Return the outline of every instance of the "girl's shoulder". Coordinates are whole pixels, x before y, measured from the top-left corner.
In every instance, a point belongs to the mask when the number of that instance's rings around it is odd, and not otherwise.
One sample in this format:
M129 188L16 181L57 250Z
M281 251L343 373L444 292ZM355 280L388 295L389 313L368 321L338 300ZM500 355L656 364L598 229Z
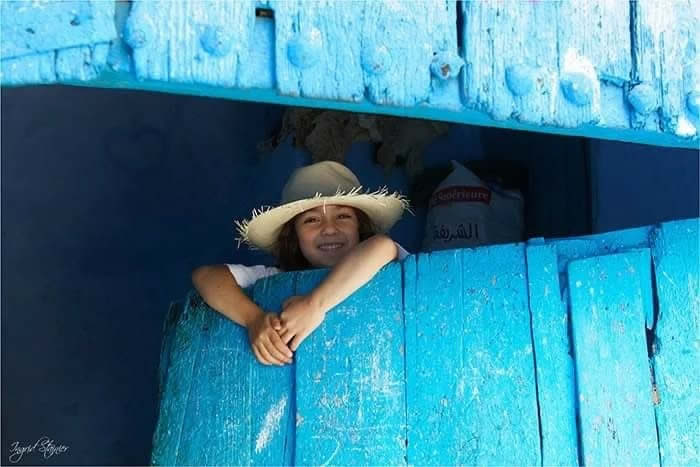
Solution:
M279 268L270 266L259 265L249 266L238 264L226 264L226 265L237 283L242 289L253 285L258 280L282 272Z

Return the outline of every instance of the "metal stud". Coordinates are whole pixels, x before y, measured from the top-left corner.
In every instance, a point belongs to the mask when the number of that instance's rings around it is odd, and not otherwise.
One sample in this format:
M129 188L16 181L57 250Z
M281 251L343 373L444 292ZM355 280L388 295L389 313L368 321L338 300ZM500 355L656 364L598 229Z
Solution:
M200 37L200 42L203 49L212 56L221 57L226 56L231 50L233 41L231 35L224 30L221 26L217 26L207 25Z
M320 60L323 47L323 41L321 33L317 28L312 27L302 32L288 42L287 55L290 62L295 66L302 69L309 68L317 64Z

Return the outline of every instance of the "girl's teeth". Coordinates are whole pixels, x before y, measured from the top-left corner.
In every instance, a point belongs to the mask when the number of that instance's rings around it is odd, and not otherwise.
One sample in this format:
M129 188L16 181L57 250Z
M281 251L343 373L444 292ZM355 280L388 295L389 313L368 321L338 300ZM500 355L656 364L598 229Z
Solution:
M342 245L338 243L334 244L327 244L319 246L320 249L325 250L331 250L336 249L341 247Z

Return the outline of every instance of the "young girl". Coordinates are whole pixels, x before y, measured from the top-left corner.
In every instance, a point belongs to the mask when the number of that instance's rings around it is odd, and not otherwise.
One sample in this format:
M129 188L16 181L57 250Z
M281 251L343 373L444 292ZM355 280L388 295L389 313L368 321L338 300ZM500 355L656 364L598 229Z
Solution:
M247 329L252 350L260 363L281 365L291 362L293 354L305 338L321 324L327 311L334 307L371 279L384 265L395 259L402 259L409 253L382 233L389 230L408 207L408 201L397 193L389 194L386 189L371 193L362 193L358 179L347 167L335 162L325 161L296 170L285 185L280 205L267 211L255 210L251 219L238 224L239 241L277 256L279 267L228 265L201 266L193 271L192 278L194 286L208 305ZM291 297L284 302L281 315L265 312L243 293L242 289L254 284L258 279L284 271L302 270L310 268L333 268L328 276L308 295Z

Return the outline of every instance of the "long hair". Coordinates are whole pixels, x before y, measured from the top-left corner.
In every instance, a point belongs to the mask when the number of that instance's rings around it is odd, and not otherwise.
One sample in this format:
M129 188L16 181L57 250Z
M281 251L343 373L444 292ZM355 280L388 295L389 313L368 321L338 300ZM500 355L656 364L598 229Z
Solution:
M278 260L278 267L284 271L295 271L313 268L312 266L304 256L299 246L299 240L295 228L295 222L298 215L284 225L278 237L274 253ZM377 230L376 228L366 213L359 209L353 208L358 219L359 241L361 242L376 234Z

